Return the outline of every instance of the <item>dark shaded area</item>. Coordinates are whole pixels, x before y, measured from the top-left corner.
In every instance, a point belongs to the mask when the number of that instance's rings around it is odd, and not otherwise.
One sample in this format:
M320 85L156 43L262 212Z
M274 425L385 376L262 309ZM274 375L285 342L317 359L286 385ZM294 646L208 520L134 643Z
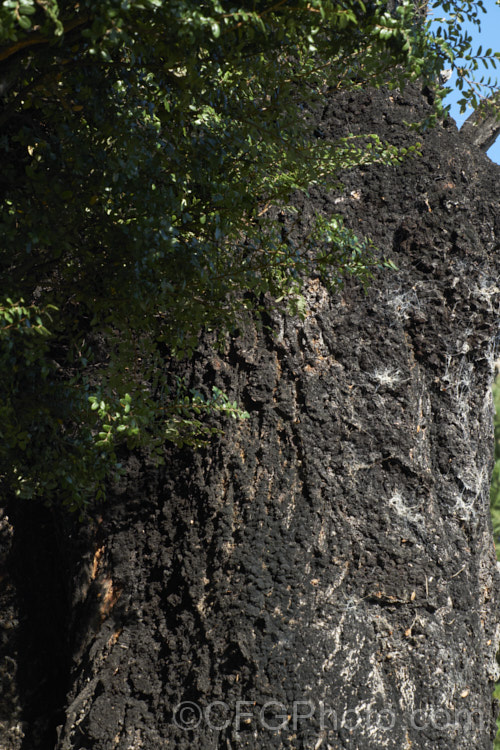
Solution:
M24 733L21 750L51 750L56 743L56 726L60 723L69 679L70 653L68 649L68 637L70 618L69 579L63 551L66 541L54 513L40 505L17 499L8 506L7 516L13 528L7 566L15 592L17 623L15 640L17 648L16 659L16 686L20 708L19 717Z

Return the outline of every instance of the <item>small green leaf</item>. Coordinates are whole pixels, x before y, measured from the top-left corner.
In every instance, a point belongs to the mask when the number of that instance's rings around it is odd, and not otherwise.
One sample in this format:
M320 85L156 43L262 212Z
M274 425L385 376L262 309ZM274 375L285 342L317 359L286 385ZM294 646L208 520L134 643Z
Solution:
M26 30L31 28L31 21L29 17L25 15L20 15L18 18L18 22L21 27Z

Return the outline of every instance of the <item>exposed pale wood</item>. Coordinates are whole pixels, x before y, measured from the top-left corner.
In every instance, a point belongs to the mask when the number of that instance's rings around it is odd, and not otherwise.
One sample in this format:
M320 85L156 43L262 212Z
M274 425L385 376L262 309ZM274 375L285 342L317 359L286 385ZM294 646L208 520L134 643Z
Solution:
M462 127L460 132L471 144L482 150L486 151L493 145L500 133L500 99L497 93L471 114Z

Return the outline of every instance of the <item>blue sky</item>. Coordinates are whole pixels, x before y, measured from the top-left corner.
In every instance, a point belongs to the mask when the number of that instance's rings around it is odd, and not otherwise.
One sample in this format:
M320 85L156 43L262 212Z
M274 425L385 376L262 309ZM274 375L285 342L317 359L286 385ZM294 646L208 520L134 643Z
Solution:
M483 52L490 48L494 51L500 51L500 8L494 0L482 0L487 13L480 13L481 25L481 31L478 31L476 26L469 24L463 24L473 38L472 51L475 53L481 44ZM472 111L471 109L460 115L459 108L456 103L461 96L460 92L452 87L456 80L456 75L453 75L448 84L451 89L450 93L445 100L445 104L451 104L451 114L459 128ZM486 80L491 73L492 81L497 77L497 82L500 82L500 63L496 71L491 67L487 70L481 65L475 75L480 78L483 72L486 74ZM496 142L487 153L490 159L500 164L500 135ZM437 9L434 14L439 15Z

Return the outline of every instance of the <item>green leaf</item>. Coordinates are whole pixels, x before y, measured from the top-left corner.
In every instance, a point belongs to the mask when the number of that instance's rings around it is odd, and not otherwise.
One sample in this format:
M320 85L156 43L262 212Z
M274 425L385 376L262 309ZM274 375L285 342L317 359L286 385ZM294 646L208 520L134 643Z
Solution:
M18 19L18 23L22 28L26 30L31 28L31 22L30 18L25 15L19 15Z

